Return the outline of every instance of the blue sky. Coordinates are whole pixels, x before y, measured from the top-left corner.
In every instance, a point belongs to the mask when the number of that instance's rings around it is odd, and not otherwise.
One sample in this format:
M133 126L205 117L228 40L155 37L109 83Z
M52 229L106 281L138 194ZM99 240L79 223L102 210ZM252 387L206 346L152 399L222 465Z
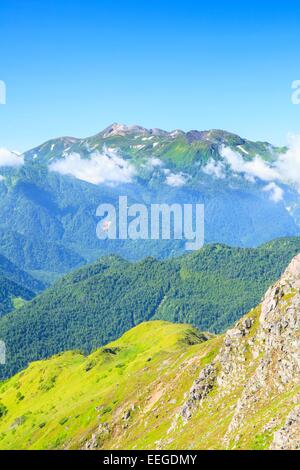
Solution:
M284 144L287 132L299 132L300 107L291 104L291 82L300 78L300 29L299 25L300 5L298 1L226 1L204 2L193 0L178 1L153 0L149 1L123 0L48 0L0 0L0 80L5 81L7 88L7 105L0 105L0 146L22 151L53 137L68 135L80 137L91 135L115 121L149 127L192 129L222 128L252 139Z

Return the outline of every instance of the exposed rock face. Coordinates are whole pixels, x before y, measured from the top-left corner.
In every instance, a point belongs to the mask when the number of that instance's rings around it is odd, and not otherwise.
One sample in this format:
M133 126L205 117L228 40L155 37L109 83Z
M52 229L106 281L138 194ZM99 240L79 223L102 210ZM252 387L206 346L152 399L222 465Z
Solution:
M134 407L123 407L120 413L116 414L114 422L100 425L85 444L85 449L96 449L105 447L107 441L124 432L128 440L138 423L146 433L150 422L155 421L154 428L157 433L161 417L165 417L168 427L164 427L164 433L153 443L156 449L183 448L189 442L189 448L254 449L300 449L300 254L292 261L279 280L268 289L260 305L238 321L223 337L215 338L215 346L208 356L200 351L198 356L188 358L177 370L172 383L158 388L158 392L154 393L155 401L149 403L146 399L134 414ZM185 383L178 386L178 379L187 367L186 377L194 373L192 386L187 387ZM199 369L199 363L202 359L203 366ZM172 414L165 410L172 409Z
M181 413L182 418L184 422L187 422L191 417L194 410L209 393L213 388L214 383L216 378L216 371L213 365L209 363L201 372L198 379L194 383L189 393L189 397L188 399L182 408Z
M267 291L261 305L242 319L230 330L226 333L223 344L218 355L214 361L203 369L198 379L194 382L188 397L181 410L181 415L185 424L198 411L203 400L209 396L210 392L214 389L216 398L212 406L216 406L216 402L227 396L239 397L236 402L227 430L223 438L224 447L231 448L238 446L243 427L252 414L257 423L253 427L260 430L261 423L258 418L258 410L264 410L266 406L280 394L289 393L293 396L299 388L300 384L300 254L292 260L280 279ZM262 436L267 440L273 432L273 441L270 448L279 449L300 449L300 406L296 406L299 402L299 393L291 403L286 402L282 409L274 409L274 416L270 416L270 422L261 427ZM292 407L292 410L286 419L284 426L280 428L283 419Z
M274 434L274 439L270 449L274 450L300 450L300 406L298 406L290 413L287 419L284 427L279 430Z
M83 448L83 450L95 450L99 448L104 440L107 438L110 433L110 428L108 423L101 423L98 427L98 429L92 434L90 439L86 442Z

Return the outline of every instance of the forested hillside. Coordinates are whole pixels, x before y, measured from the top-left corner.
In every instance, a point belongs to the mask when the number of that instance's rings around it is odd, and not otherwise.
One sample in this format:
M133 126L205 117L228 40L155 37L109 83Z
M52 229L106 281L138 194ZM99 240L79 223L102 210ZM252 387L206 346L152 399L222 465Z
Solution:
M27 273L18 268L18 267L0 254L0 316L12 310L17 306L22 304L22 302L30 300L40 291L44 289L43 283L35 279Z

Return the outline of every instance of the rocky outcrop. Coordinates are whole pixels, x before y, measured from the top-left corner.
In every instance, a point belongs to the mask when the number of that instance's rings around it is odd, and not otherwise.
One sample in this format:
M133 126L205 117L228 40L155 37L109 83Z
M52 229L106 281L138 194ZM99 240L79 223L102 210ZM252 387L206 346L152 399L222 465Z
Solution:
M300 256L298 255L290 264L280 279L267 292L262 302L258 326L251 343L251 354L247 369L254 367L254 372L245 383L243 392L237 403L234 414L224 440L228 444L233 435L238 433L249 413L255 413L258 407L271 400L277 395L287 391L300 384L300 295L299 291L300 285Z
M181 415L183 422L187 422L191 417L194 411L201 403L206 397L213 388L216 377L216 370L213 364L209 364L202 370L198 379L194 383L189 393L188 398L181 410Z
M271 448L285 449L299 448L300 436L300 406L296 407L289 415L283 428L278 429L286 409L275 410L269 421L269 426L262 426L258 418L258 410L263 409L280 394L291 392L291 397L300 385L300 255L297 255L292 261L280 279L268 290L263 299L262 304L236 323L226 334L218 355L211 364L207 365L201 372L199 378L195 381L181 410L182 421L186 424L201 409L201 405L213 389L215 390L214 399L210 407L222 406L222 400L229 396L236 397L236 404L232 406L233 410L229 424L223 438L224 447L233 448L238 445L243 427L252 415L257 422L253 428L261 430L259 436L267 439L271 432L274 436Z
M99 448L105 439L109 436L110 432L110 427L108 423L101 423L98 427L96 431L92 434L90 439L86 442L83 448L85 450L95 450Z
M300 405L299 407L294 408L290 414L289 414L284 426L284 427L275 432L273 442L271 446L272 450L300 450Z

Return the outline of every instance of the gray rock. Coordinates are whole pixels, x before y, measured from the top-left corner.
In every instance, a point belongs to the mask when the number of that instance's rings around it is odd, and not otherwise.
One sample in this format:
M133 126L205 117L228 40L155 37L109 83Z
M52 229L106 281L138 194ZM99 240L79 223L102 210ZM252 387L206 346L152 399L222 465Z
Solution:
M274 433L274 437L273 442L270 448L273 450L300 450L300 405L291 411L286 420L284 427Z

